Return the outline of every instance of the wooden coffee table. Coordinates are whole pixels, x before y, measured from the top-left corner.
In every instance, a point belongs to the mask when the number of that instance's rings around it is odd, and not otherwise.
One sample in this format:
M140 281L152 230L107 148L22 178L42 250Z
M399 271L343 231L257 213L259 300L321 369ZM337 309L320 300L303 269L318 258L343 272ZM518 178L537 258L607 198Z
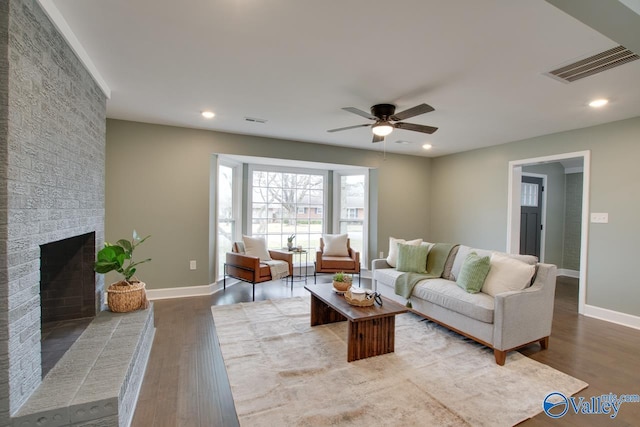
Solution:
M348 320L348 343L347 358L348 362L365 358L394 352L395 322L395 315L407 312L407 308L395 302L383 297L383 303L381 307L376 304L369 307L361 307L350 305L343 296L334 292L332 284L305 285L305 289L311 293L311 326L326 324Z

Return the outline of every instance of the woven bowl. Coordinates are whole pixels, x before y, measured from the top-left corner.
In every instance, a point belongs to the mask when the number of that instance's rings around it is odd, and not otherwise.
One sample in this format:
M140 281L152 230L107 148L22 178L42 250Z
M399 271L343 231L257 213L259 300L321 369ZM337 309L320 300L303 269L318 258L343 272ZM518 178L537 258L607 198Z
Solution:
M374 300L372 297L371 299L359 300L352 299L351 291L350 290L344 293L345 300L349 303L349 304L360 307L366 307L373 306L374 304Z

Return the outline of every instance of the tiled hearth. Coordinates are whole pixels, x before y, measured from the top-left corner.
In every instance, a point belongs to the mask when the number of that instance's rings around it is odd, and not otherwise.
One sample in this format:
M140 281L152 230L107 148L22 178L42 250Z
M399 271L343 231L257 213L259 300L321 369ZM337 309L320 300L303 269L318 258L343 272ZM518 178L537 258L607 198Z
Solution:
M77 340L50 371L27 401L12 418L12 425L16 427L103 426L124 426L130 424L154 336L153 309L153 304L149 309L128 313L114 313L107 311L100 312Z

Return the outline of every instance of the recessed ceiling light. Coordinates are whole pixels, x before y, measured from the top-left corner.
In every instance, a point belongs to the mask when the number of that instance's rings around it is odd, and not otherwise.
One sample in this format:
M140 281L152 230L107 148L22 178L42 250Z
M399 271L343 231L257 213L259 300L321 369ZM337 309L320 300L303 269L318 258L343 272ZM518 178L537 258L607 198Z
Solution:
M404 145L408 145L413 143L410 141L402 140L398 140L394 142L397 144Z
M422 148L426 150L430 150L432 147L432 145L428 143L423 145L422 144Z
M203 111L202 114L203 117L209 119L213 118L215 115L216 114L210 111Z
M609 100L605 99L596 99L598 100L591 101L589 104L589 106L596 108L601 107L607 104Z

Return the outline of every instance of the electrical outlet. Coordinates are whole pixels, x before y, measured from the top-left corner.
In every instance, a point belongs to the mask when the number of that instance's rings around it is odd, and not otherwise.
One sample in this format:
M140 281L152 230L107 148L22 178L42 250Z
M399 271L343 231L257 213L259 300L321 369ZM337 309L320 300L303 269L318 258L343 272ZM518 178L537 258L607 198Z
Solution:
M196 270L196 260L191 260L190 263L190 270Z
M594 223L608 223L608 213L591 213L591 222Z
M383 257L383 252L382 250L379 254L379 258L383 258L384 256Z

